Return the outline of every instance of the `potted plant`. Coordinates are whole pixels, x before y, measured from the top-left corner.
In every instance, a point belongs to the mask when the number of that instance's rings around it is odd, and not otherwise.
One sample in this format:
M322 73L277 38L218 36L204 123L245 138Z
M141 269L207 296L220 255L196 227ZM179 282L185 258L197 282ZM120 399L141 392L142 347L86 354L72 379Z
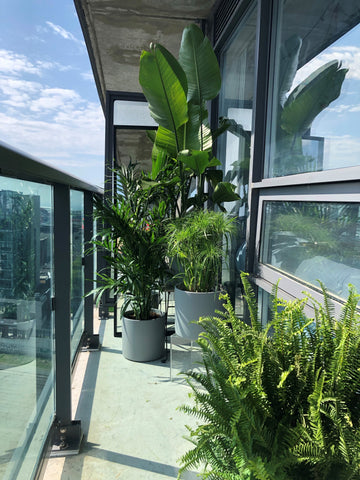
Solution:
M182 406L182 411L196 417L196 426L189 429L192 449L181 457L180 479L184 470L206 465L206 470L200 478L212 478L254 480L335 480L360 479L360 373L360 326L357 306L359 297L351 286L348 299L339 318L335 318L329 297L323 286L324 301L321 305L308 295L303 298L287 301L279 298L276 286L272 303L272 317L264 327L260 323L254 293L243 273L244 289L250 315L249 323L236 316L229 301L226 305L226 314L201 320L204 331L199 340L202 353L203 372L189 370L187 377L192 390L192 403ZM314 308L314 316L306 316L305 309L310 302Z
M98 232L93 242L95 246L102 250L107 263L107 271L98 273L100 286L90 293L95 293L98 301L105 290L112 290L121 300L123 354L127 359L135 361L151 361L161 357L164 351L165 337L165 314L153 308L154 292L160 289L166 271L165 258L166 242L164 232L163 221L166 215L166 204L162 201L157 201L155 189L143 189L141 177L138 173L135 166L130 164L115 171L118 190L112 199L104 199L97 197L95 201L95 218L103 222L104 228Z
M223 209L222 203L240 199L232 183L223 181L223 171L215 169L222 164L213 154L213 141L230 126L231 121L221 120L219 128L212 130L209 125L206 102L213 100L218 95L221 85L221 77L218 62L209 40L194 23L184 28L178 60L161 44L151 44L149 51L143 51L140 60L139 82L149 104L150 114L159 125L156 133L148 132L154 144L152 154L152 166L151 179L162 183L171 194L167 201L172 203L172 216L182 216L191 208L201 208L209 200ZM209 189L205 188L207 184L211 185Z
M223 119L216 131L210 128L206 104L218 95L221 85L221 77L218 62L210 42L197 25L191 24L184 29L180 47L178 60L162 45L152 44L149 51L143 51L140 60L139 82L148 101L151 115L159 125L156 133L148 133L153 142L151 180L162 185L165 192L171 192L166 201L171 205L171 218L175 220L168 228L168 253L173 265L177 263L182 271L183 289L175 288L175 329L177 334L188 338L197 339L198 329L192 322L202 315L213 314L216 308L221 307L216 290L223 256L223 236L229 234L231 221L221 212L215 213L203 208L210 203L217 205L220 210L225 211L223 203L240 199L232 183L224 181L222 170L215 169L222 164L213 154L213 141L229 127L231 122ZM201 305L195 306L195 297ZM182 301L183 296L193 298Z
M220 276L223 257L226 251L228 236L235 231L234 219L227 216L224 212L207 210L194 210L194 211L169 223L167 227L168 252L170 257L180 265L180 272L174 277L181 279L182 283L180 287L175 287L175 330L177 334L185 338L196 340L201 330L200 326L194 322L202 316L214 315L215 311L222 308L222 302L219 298Z

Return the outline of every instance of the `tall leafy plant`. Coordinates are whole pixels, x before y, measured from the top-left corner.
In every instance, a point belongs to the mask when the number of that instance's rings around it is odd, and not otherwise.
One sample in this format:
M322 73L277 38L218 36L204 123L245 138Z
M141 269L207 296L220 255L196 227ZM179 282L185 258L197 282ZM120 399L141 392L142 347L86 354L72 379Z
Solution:
M177 275L182 280L185 290L193 292L209 292L214 291L220 282L221 265L227 245L228 238L235 230L234 219L221 212L199 210L195 210L185 216L168 223L166 231L167 235L168 251L169 255L177 260L182 268L181 272Z
M219 65L209 40L196 25L192 24L185 28L183 33L178 60L161 44L152 44L149 51L143 51L140 60L139 82L148 101L151 115L159 125L156 135L151 137L154 142L152 157L153 165L151 176L153 180L165 180L170 185L178 185L174 202L180 215L187 211L190 206L201 208L208 199L222 207L223 202L236 200L240 198L235 192L235 186L228 182L223 182L222 170L214 170L221 163L212 155L213 140L228 127L228 122L224 122L216 131L211 131L209 124L206 103L218 95L221 84ZM206 190L206 181L210 182L213 190L211 195ZM193 196L189 194L195 180L197 190Z
M95 293L99 301L104 291L111 290L123 296L122 314L131 308L136 319L145 320L150 318L153 304L153 291L161 288L166 271L165 259L166 247L166 241L163 222L167 214L167 207L164 201L159 201L156 189L143 188L142 178L136 170L136 166L130 164L129 167L123 167L115 171L118 190L112 199L95 198L95 218L100 221L103 227L97 234L93 242L95 247L103 251L108 268L98 274L99 287L89 293Z
M323 286L324 301L321 305L308 295L301 299L286 301L279 298L275 288L272 306L272 319L264 328L260 325L254 293L243 273L245 296L249 307L250 319L249 325L236 316L229 301L226 307L226 313L218 318L207 318L200 321L205 331L199 340L205 369L204 373L193 371L187 373L194 403L180 408L197 419L197 426L189 429L191 441L195 446L181 458L182 466L179 477L185 469L206 465L201 478L235 480L323 480L360 479L360 329L357 308L359 297L352 288L340 318L336 320L326 291ZM307 302L313 302L314 318L308 318L303 311Z

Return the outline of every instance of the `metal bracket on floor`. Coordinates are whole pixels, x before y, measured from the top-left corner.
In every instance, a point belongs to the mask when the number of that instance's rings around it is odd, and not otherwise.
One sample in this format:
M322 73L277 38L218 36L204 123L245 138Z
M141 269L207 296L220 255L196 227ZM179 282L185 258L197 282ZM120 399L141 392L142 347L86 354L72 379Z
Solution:
M96 351L100 349L100 342L99 335L97 334L93 334L91 335L85 335L82 347L82 351Z
M83 437L83 433L81 429L81 421L75 420L68 424L64 425L59 422L54 424L54 428L52 440L52 447L50 455L50 458L67 456L79 454L81 444Z

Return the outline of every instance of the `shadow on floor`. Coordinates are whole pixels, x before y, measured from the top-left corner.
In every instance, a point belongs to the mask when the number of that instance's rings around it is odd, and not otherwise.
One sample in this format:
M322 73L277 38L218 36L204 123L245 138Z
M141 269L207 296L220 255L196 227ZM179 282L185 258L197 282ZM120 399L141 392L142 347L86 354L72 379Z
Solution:
M126 455L120 453L102 449L98 445L89 443L84 446L83 452L85 455L119 464L125 466L165 475L171 478L177 478L178 472L178 468L174 467L174 466L137 457ZM183 474L182 478L185 480L190 480L198 478L195 472L190 471Z

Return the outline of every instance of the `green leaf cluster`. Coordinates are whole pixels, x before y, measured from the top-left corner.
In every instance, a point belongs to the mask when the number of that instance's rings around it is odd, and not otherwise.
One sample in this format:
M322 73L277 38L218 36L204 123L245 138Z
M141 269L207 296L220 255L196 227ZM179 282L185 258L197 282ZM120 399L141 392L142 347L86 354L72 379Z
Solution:
M200 292L207 292L214 291L220 282L221 266L222 260L226 253L228 238L235 230L234 219L219 211L196 210L169 223L166 228L167 234L168 252L169 256L176 259L182 268L181 273L177 276L181 277L184 286L187 291Z
M112 199L95 197L95 217L102 226L93 239L93 245L101 251L108 265L105 271L98 273L99 286L89 294L95 294L98 302L105 291L110 290L125 297L122 308L123 314L130 306L136 319L149 319L153 305L153 291L161 288L167 270L165 262L166 242L164 227L164 221L168 214L165 202L158 198L161 196L157 186L145 185L142 177L136 169L136 165L131 164L127 167L123 167L115 170L115 177L118 190Z
M205 331L199 339L205 372L191 371L186 374L192 390L193 403L181 406L181 410L196 418L197 426L189 428L189 438L194 447L182 456L179 477L188 468L206 467L200 476L205 479L260 480L337 480L360 479L360 329L357 308L359 297L350 286L348 299L339 319L335 319L332 306L327 293L323 286L324 301L321 305L308 295L301 299L285 301L278 297L277 287L273 291L272 319L264 328L259 321L255 296L246 277L242 274L245 296L249 307L250 321L246 323L237 317L228 300L225 314L215 318L205 318L200 321ZM311 319L305 315L305 305L311 302L315 313Z
M222 207L222 202L238 200L239 196L235 192L235 186L227 182L223 182L222 171L212 172L221 163L212 155L213 140L230 125L224 120L216 131L211 131L209 124L206 103L218 95L221 84L220 68L209 40L194 23L184 28L178 60L161 44L152 44L149 51L143 51L140 60L139 82L148 101L151 115L159 125L155 137L150 136L154 143L152 155L153 166L151 176L153 180L166 182L168 186L172 186L173 211L181 215L193 206L201 208L208 199ZM206 180L211 184L213 191L211 195L205 190ZM195 194L191 195L195 179L197 184Z

